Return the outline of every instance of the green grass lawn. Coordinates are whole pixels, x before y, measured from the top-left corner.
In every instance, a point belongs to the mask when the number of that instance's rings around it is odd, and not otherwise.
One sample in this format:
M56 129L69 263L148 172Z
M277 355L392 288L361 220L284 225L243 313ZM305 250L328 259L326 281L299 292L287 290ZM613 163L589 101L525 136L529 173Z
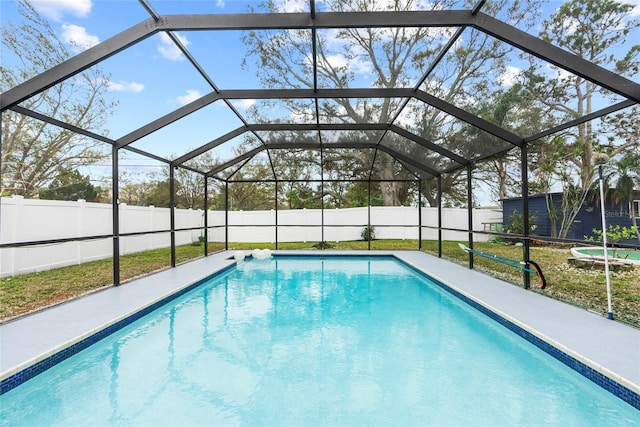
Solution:
M567 259L571 257L570 248L531 247L530 259L540 265L547 282L547 287L543 290L538 288L537 277L531 276L531 289L553 298L579 306L603 315L607 314L607 303L606 280L604 271L596 269L591 270L576 268L568 264ZM640 266L631 271L623 272L611 272L610 276L614 317L620 320L640 328ZM519 285L523 283L522 271L476 255L473 268L512 283ZM514 259L522 259L522 248L498 243L480 243L476 242L473 249ZM459 248L457 242L443 242L443 257L464 265L468 265L468 255ZM437 241L423 241L423 250L437 255Z
M69 299L112 284L112 259L107 259L83 264L13 277L0 279L0 321ZM567 259L571 256L569 249L542 247L531 247L530 258L541 266L547 281L546 289L539 289L536 277L531 278L531 290L584 308L606 316L607 302L604 272L599 270L586 270L568 266ZM640 267L628 272L612 272L611 277L613 308L615 318L640 328ZM133 278L170 267L170 249L163 248L120 257L121 281L125 282ZM473 268L519 286L524 282L522 271L476 255ZM495 243L476 243L474 249L514 259L521 259L523 248ZM417 250L418 240L375 240L371 242L371 249L390 250ZM468 266L468 255L459 248L457 242L445 241L443 245L443 258ZM183 263L203 256L203 246L184 245L176 248L176 263ZM335 249L368 249L367 241L351 241L347 242L328 242ZM279 243L278 249L314 249L316 242ZM229 243L229 249L275 248L275 244ZM423 241L423 251L437 255L437 241ZM209 243L209 253L224 249L224 245Z

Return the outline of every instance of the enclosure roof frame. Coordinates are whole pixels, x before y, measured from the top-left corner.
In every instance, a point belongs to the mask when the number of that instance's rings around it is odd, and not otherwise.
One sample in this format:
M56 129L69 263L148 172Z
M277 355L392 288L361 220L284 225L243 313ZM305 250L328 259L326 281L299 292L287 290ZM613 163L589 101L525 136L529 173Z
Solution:
M134 142L218 100L224 101L244 124L244 128L238 128L172 160L138 150L145 155L182 167L185 162L247 131L252 132L266 149L270 147L256 132L267 129L261 124L248 122L229 102L234 99L283 99L306 98L316 100L316 118L318 99L365 98L394 97L417 100L444 112L508 143L492 156L516 147L523 147L538 138L640 103L640 85L624 77L577 56L500 20L479 11L485 1L481 1L471 10L332 12L318 12L314 2L310 0L310 12L250 14L246 13L216 15L215 14L158 15L147 0L139 0L151 17L0 94L0 111L12 110L110 144L117 149L127 147ZM399 28L403 27L459 27L457 32L437 59L436 64L448 50L463 28L474 28L549 63L550 63L627 99L617 104L527 137L522 137L417 88L353 88L319 89L317 85L317 66L315 32L319 29L364 28ZM166 32L189 61L210 85L214 91L194 101L140 127L115 141L21 107L20 103L159 32ZM310 89L280 89L220 90L172 31L283 30L312 30L314 87ZM475 159L463 157L407 131L392 123L380 124L385 134L390 131L454 161L456 166L447 168L448 172L466 167L485 155ZM348 130L375 130L377 125L365 129L359 124L347 124ZM399 161L409 164L394 150L385 150ZM323 124L317 122L315 131L323 130ZM299 124L295 130L304 130L307 125ZM430 170L437 176L445 170ZM430 168L423 164L422 171ZM376 147L381 148L380 139Z

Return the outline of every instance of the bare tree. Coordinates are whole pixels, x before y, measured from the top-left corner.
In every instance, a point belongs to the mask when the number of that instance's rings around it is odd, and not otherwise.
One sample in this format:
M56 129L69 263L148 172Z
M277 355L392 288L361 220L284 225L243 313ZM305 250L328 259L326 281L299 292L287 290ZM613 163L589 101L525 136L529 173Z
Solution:
M540 37L593 63L614 70L623 76L638 72L640 45L634 45L626 52L619 52L619 46L624 46L628 36L638 33L640 21L631 14L633 6L609 0L572 0L559 7L551 17L543 22ZM590 120L538 144L538 168L535 174L549 193L550 188L559 187L563 189L560 204L548 199L548 208L555 235L565 238L593 184L593 155L599 151L612 156L628 151L637 145L637 138L626 138L623 131L613 131L608 139L595 129ZM531 96L548 114L561 122L584 116L595 111L598 100L613 100L613 95L597 85L578 76L556 69L551 72L540 64L532 64L527 73L530 80ZM618 114L612 119L605 118L604 122L630 123L638 122L633 110Z
M4 111L2 115L1 178L3 195L15 194L30 197L36 196L38 188L43 187L56 177L58 171L90 164L104 157L109 151L105 150L104 143L87 138L11 111ZM16 59L9 64L5 60L0 67L0 88L3 92L69 58L71 54L67 47L57 36L51 27L26 0L18 0L18 9L22 18L19 26L10 23L2 28L2 47ZM100 129L106 117L116 105L107 97L108 77L96 67L63 82L23 102L21 106L61 120L83 129Z
M433 62L454 31L446 29L420 28L348 28L337 30L318 31L316 36L317 68L317 86L321 88L345 88L363 85L363 74L367 74L369 86L379 88L411 87L416 85L425 69ZM498 76L504 66L502 59L512 48L480 32L471 29L458 42L448 59L452 66L442 69L440 75L431 77L424 85L425 90L447 101L480 99L492 88L486 84L488 71ZM311 43L311 32L302 30L277 32L253 31L245 33L243 41L249 48L244 64L255 59L256 74L267 87L314 87L314 75L308 55ZM393 121L404 100L385 98L380 100L336 99L319 101L320 120L333 122L388 123ZM436 109L412 108L408 105L406 117L399 120L398 124L447 148L458 150L459 140L447 140L451 135L460 130L452 127L450 118ZM456 2L448 0L438 0L433 2L356 0L334 0L327 6L333 11L409 10L427 7L433 10L452 8ZM401 204L402 183L391 180L412 178L412 174L390 159L386 153L378 152L374 166L375 176L382 180L380 188L384 204L389 205ZM519 23L536 18L530 11L535 9L530 2L498 0L486 6L490 13L503 10L512 22ZM416 147L408 149L408 142L387 133L383 142L428 165L439 160L430 153L423 153ZM307 117L312 114L306 102L292 101L286 104L295 117ZM368 142L380 142L380 132L360 132L359 139ZM277 2L268 1L259 6L264 10L277 11ZM364 167L370 160L369 156L360 157L360 162ZM362 151L354 152L353 157L362 156ZM431 202L436 200L434 193L429 195ZM469 107L464 103L457 106Z

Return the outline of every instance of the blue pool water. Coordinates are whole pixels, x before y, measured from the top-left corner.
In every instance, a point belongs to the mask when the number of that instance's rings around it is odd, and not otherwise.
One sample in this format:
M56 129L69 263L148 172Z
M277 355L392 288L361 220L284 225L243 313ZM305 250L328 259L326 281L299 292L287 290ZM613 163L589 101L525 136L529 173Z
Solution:
M16 388L0 397L1 423L8 426L63 425L270 425L513 425L528 426L553 425L571 426L640 425L640 412L392 258L326 257L271 258L244 262Z

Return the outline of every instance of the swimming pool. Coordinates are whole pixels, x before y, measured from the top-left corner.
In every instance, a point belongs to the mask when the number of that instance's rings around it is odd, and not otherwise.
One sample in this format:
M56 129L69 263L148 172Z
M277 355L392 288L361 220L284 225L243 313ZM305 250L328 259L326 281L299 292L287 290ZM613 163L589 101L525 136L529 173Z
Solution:
M316 259L299 257L247 262L215 277L203 285L0 397L3 410L3 424L44 424L124 424L436 424L463 425L492 424L538 425L543 424L633 424L639 412L499 325L416 272L390 258L340 258Z

